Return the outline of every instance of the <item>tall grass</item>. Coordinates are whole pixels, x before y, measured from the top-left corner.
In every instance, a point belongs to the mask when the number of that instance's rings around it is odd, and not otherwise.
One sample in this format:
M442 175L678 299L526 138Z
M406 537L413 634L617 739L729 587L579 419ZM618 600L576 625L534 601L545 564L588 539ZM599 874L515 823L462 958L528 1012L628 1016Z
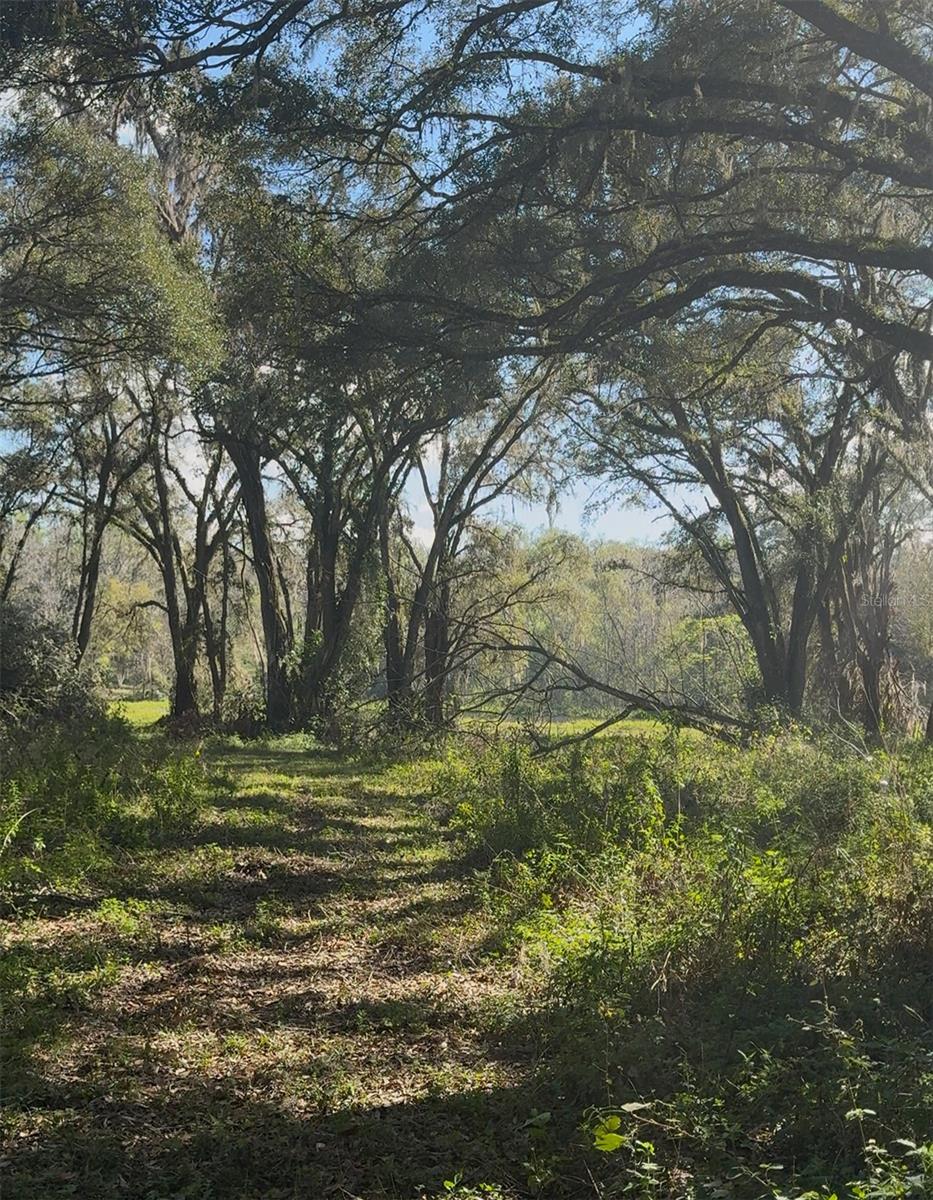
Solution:
M607 741L537 760L515 744L447 760L435 790L461 836L488 861L487 888L504 937L517 942L547 982L542 1017L553 1055L562 1060L561 1093L576 1108L604 1194L679 1198L876 1197L933 1195L933 915L933 756L921 747L865 759L801 737L772 737L743 750L674 735Z

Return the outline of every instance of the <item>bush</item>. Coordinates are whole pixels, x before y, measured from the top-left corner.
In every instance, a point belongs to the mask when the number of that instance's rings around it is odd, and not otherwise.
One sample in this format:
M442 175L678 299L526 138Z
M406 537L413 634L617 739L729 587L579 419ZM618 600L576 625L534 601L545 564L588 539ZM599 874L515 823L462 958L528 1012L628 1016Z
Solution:
M497 748L475 763L452 757L439 776L437 792L468 843L490 856L489 894L507 937L517 938L548 981L546 1030L565 1066L560 1088L580 1109L599 1103L598 1122L613 1117L609 1148L593 1146L594 1170L602 1164L608 1196L795 1198L810 1189L814 1197L924 1196L930 1162L920 1154L933 1102L933 840L929 823L933 753L913 746L894 756L858 757L801 737L767 737L742 750L698 738L669 737L606 740L537 761L515 745Z
M228 689L224 697L221 713L221 726L225 731L247 739L261 738L267 731L265 715L265 702L262 688L258 680L241 679Z
M89 677L76 668L74 643L61 630L20 606L5 604L0 606L0 723L21 725L48 719L72 719L89 713L96 707Z
M542 849L567 851L568 859L585 860L606 846L636 846L653 837L664 824L667 809L676 816L679 766L670 739L625 739L612 744L611 753L600 746L535 758L517 741L470 759L449 757L435 784L435 794L447 807L453 824L476 847L493 855L505 853L517 856Z
M197 753L179 750L156 736L140 738L122 718L98 712L77 720L32 726L26 735L20 727L0 733L0 750L5 768L0 783L0 891L8 894L38 886L73 887L120 847L137 846L190 828L204 796L204 774Z

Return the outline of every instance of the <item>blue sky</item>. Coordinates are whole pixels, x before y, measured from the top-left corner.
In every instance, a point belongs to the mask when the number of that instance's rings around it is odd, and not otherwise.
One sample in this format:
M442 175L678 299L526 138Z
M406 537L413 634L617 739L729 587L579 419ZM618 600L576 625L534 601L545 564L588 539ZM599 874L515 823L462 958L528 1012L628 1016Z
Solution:
M671 526L670 517L658 510L648 510L615 502L594 512L587 511L593 490L591 485L583 485L564 494L553 522L554 527L594 539L656 545ZM529 504L510 499L484 510L485 517L516 523L534 534L548 529L549 517L544 504ZM419 487L412 484L407 493L410 516L413 522L415 535L425 541L430 539L431 514Z
M613 502L605 509L600 506L595 512L586 512L593 489L585 485L563 496L553 524L558 528L599 539L656 544L670 527L670 519L664 512ZM548 514L544 504L528 505L517 502L500 507L499 514L505 519L515 520L524 527L534 531L543 530L548 526Z

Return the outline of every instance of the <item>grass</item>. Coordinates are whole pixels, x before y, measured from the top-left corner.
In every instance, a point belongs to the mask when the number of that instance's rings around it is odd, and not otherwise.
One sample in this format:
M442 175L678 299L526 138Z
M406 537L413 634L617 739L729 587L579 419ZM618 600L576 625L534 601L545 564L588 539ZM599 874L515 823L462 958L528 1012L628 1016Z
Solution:
M152 725L163 717L167 715L169 710L169 703L166 698L143 700L126 700L114 702L111 706L112 711L123 716L131 725L140 727Z
M490 928L457 848L424 811L418 766L387 768L340 761L295 737L262 747L227 745L210 752L210 768L226 779L190 833L119 856L74 892L23 897L2 923L7 1062L3 1074L6 1195L49 1200L74 1196L266 1200L334 1194L372 1198L437 1194L458 1169L477 1179L491 1169L504 1178L528 1154L525 1120L534 1107L530 1049L520 1036L502 1040L521 1008L508 970L483 947Z
M0 920L0 980L5 1028L3 1195L39 1200L92 1196L97 1200L290 1200L332 1196L352 1200L522 1200L527 1197L659 1200L803 1200L790 1165L766 1156L776 1128L794 1125L794 1095L821 1111L820 1137L837 1129L868 1146L881 1119L872 1091L884 1071L896 1079L907 1110L933 1101L926 1012L915 1002L883 1016L888 1032L877 1039L869 1027L883 991L868 992L865 1012L845 1012L808 993L799 1023L795 994L777 991L754 956L792 912L769 858L746 880L764 923L728 926L729 942L677 943L679 901L702 907L714 863L732 861L731 844L714 841L705 859L668 845L624 841L633 814L658 810L654 792L632 791L610 762L563 781L559 762L512 766L508 804L477 789L492 767L421 760L399 763L340 757L295 736L262 743L214 742L203 749L212 790L196 818L127 842L70 885L21 891ZM933 1171L879 1137L878 1170L861 1192L838 1189L838 1200L922 1197ZM772 821L767 762L737 761L729 824L736 824L743 786ZM707 948L735 946L739 991L718 994ZM890 911L907 923L912 896L891 876ZM751 1175L728 1177L729 1165L746 1145L753 1155ZM613 828L633 866L598 848ZM682 990L688 971L699 971L708 991L693 998ZM464 787L470 802L450 825L443 811ZM644 774L627 736L619 742L639 787ZM906 1021L912 1031L901 1048L886 1039ZM664 870L671 871L669 900L655 890ZM815 784L813 764L798 769L802 788ZM764 1098L777 1114L773 1128L760 1120ZM697 1145L705 1155L706 1177L693 1172ZM490 867L488 846L496 838L501 851ZM830 1200L818 1180L810 1200ZM646 1003L632 990L641 972ZM706 913L718 938L720 912ZM653 941L639 948L639 925Z
M506 737L519 733L531 726L539 736L546 737L552 742L589 733L608 719L612 714L607 713L602 715L529 721L513 718L499 720L493 717L472 715L460 719L458 728L467 733L487 733L491 738ZM656 736L664 733L668 726L662 721L649 717L628 717L616 724L610 726L594 735L601 738L624 736ZM692 731L684 731L688 737Z
M132 725L140 727L151 725L169 713L169 703L166 698L146 700L126 700L114 701L110 707L113 712L124 716ZM560 718L546 723L548 735L555 739L572 736L586 732L604 720L606 715L583 718ZM498 722L489 717L477 716L464 718L461 725L466 731L485 730L507 733L521 730L524 722L514 719ZM662 722L649 718L630 717L618 726L613 727L598 736L606 736L620 731L633 735L649 734L662 731L665 727Z

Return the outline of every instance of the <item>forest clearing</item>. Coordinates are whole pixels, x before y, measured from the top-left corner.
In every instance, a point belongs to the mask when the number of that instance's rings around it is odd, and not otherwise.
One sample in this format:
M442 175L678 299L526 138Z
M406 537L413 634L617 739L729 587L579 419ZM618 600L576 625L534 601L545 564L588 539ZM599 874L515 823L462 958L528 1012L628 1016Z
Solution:
M933 9L924 0L12 0L0 6L0 1198L33 1200L931 1200L933 1184Z

